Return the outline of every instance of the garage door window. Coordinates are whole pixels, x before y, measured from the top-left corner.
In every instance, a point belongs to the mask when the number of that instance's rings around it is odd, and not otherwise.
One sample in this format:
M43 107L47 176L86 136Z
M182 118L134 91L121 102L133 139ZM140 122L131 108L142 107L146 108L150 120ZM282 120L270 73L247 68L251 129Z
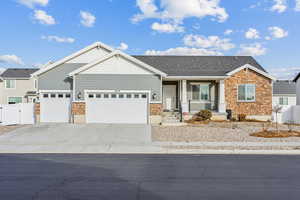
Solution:
M51 94L51 98L56 98L56 94Z
M112 94L111 97L112 98L116 98L118 96L116 94Z
M148 95L144 94L143 93L142 98L147 98L147 96Z
M66 98L71 98L71 95L70 94L66 94Z
M93 94L89 94L88 97L90 98L94 98L94 95Z
M49 94L43 94L43 98L48 98L49 96Z
M119 94L119 98L124 98L124 94Z
M133 96L131 94L127 94L126 97L127 98L131 98Z
M63 98L64 95L62 94L58 94L58 98Z
M102 95L100 94L96 94L96 98L101 98Z
M109 98L109 94L104 94L104 98Z

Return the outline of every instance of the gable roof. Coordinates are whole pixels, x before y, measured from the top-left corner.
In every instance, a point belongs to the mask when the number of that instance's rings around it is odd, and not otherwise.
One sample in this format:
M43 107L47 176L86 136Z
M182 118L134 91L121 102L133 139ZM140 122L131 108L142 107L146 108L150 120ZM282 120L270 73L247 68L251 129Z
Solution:
M39 70L40 69L34 68L8 68L10 69L6 69L1 75L1 76L3 79L8 78L30 78L33 73Z
M72 71L74 72L69 73L69 76L72 76L80 73L92 67L109 59L114 56L118 55L123 57L133 62L150 71L156 74L160 74L162 76L166 76L166 73L163 72L141 61L120 51L118 50L115 51L95 61L84 66L79 68L79 69Z
M253 57L249 56L132 56L134 57L149 65L150 65L164 72L170 76L226 76L230 72L247 64L249 64L262 71L266 73L266 70L259 64L256 61Z
M300 77L300 71L293 81L296 82L297 82Z
M256 71L255 72L260 74L272 80L276 80L277 79L266 72L259 69L249 64L247 64L245 65L235 69L232 71L226 74L226 75L231 76L240 71L244 69L251 69L252 71Z
M93 49L97 47L102 47L107 50L111 52L115 50L114 49L100 42L96 42L72 54L71 55L64 58L53 63L42 68L38 71L33 74L32 75L32 76L36 76L46 72L57 66L69 61L70 60Z
M290 80L279 80L275 82L274 81L273 88L273 94L278 95L286 94L287 95L296 95L296 86L295 82L294 82Z

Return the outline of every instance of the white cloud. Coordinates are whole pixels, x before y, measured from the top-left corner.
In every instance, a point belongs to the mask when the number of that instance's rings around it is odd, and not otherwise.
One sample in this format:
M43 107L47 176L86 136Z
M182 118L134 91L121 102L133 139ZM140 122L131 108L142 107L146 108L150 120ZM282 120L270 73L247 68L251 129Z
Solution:
M252 28L248 28L250 29L245 33L245 37L248 39L259 39L260 37L259 33L256 29Z
M128 49L128 45L126 44L127 43L121 42L119 47L117 47L117 49L124 51Z
M50 36L42 36L41 38L45 40L58 42L59 43L74 43L75 41L75 39L74 38L66 37L61 37L53 35L48 35Z
M278 68L272 68L268 70L270 74L271 74L277 78L277 79L284 80L291 80L299 73L300 69L300 67L282 67Z
M287 7L287 1L285 0L272 0L274 1L274 5L271 7L271 11L278 12L278 13L282 13L286 11Z
M34 13L34 19L38 21L41 24L48 25L52 25L56 24L56 22L54 18L46 13L45 11L41 10L35 10Z
M184 27L180 26L176 24L169 24L171 23L161 24L156 22L154 23L153 23L151 27L153 31L154 30L158 32L165 33L185 32L184 31Z
M207 16L211 16L218 19L219 22L224 22L228 17L226 10L219 6L220 0L165 0L159 0L158 6L155 4L156 0L136 0L137 5L141 12L141 13L135 15L132 19L133 22L138 22L150 18L154 18L166 20L169 20L175 23L181 23L186 18L193 17L202 18Z
M231 49L235 47L235 46L231 41L230 39L222 39L217 36L210 36L206 37L201 35L197 35L189 34L191 35L186 35L183 39L185 45L187 46L194 47L198 47L207 49L207 48L209 49L226 51Z
M296 2L295 11L299 12L300 10L300 0L296 0Z
M86 27L93 27L96 21L96 17L92 14L89 12L84 11L80 11L81 20L81 24Z
M272 27L270 27L268 28L270 32L272 38L277 39L283 38L288 36L288 32L281 28L276 26Z
M50 0L18 0L19 3L24 5L30 8L33 8L38 5L39 6L44 6L44 7L48 5L49 1Z
M244 44L240 46L241 49L240 50L237 54L237 55L242 56L258 56L265 55L267 50L267 49L263 47L260 43L256 43L252 44L248 44L246 45Z
M225 30L224 35L231 35L233 32L234 31L230 29L226 29L228 30Z
M270 40L273 39L269 36L266 36L265 39L266 40Z
M15 55L0 55L0 63L4 63L15 64L22 65L24 64L21 58Z
M199 48L180 47L179 47L175 48L171 48L163 51L152 50L148 50L144 53L147 55L198 55L207 56L220 55L224 55L220 52L214 51L215 50L210 50Z

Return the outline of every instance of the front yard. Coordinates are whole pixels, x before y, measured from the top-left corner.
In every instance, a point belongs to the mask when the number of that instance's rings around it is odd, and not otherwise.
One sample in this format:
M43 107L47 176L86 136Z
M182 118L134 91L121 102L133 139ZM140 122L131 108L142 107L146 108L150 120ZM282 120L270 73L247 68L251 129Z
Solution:
M208 124L196 125L190 125L178 127L166 126L152 126L152 140L155 142L300 142L300 137L276 138L264 138L251 136L249 135L255 132L259 132L263 130L263 123L253 122L236 122L232 123L226 122L209 122ZM284 125L279 125L280 130L288 130L288 126ZM300 126L293 126L293 130L300 131ZM275 125L274 124L268 129L275 130Z

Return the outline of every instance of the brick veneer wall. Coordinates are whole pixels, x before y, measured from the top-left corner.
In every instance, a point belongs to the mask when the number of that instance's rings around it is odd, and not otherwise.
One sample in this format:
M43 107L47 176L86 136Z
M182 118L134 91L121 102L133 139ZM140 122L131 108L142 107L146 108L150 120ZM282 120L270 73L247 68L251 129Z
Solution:
M35 103L35 108L34 106L35 114L36 115L40 115L40 103Z
M272 115L272 81L269 79L249 69L245 69L238 72L233 75L229 78L225 80L225 93L226 105L227 109L231 109L235 118L238 114L255 115ZM237 97L238 84L256 84L256 102L238 102Z
M150 104L150 115L153 115L151 116L156 115L161 115L162 111L162 104Z
M72 114L75 115L85 115L85 110L86 112L85 106L86 106L85 102L76 102L72 103Z

